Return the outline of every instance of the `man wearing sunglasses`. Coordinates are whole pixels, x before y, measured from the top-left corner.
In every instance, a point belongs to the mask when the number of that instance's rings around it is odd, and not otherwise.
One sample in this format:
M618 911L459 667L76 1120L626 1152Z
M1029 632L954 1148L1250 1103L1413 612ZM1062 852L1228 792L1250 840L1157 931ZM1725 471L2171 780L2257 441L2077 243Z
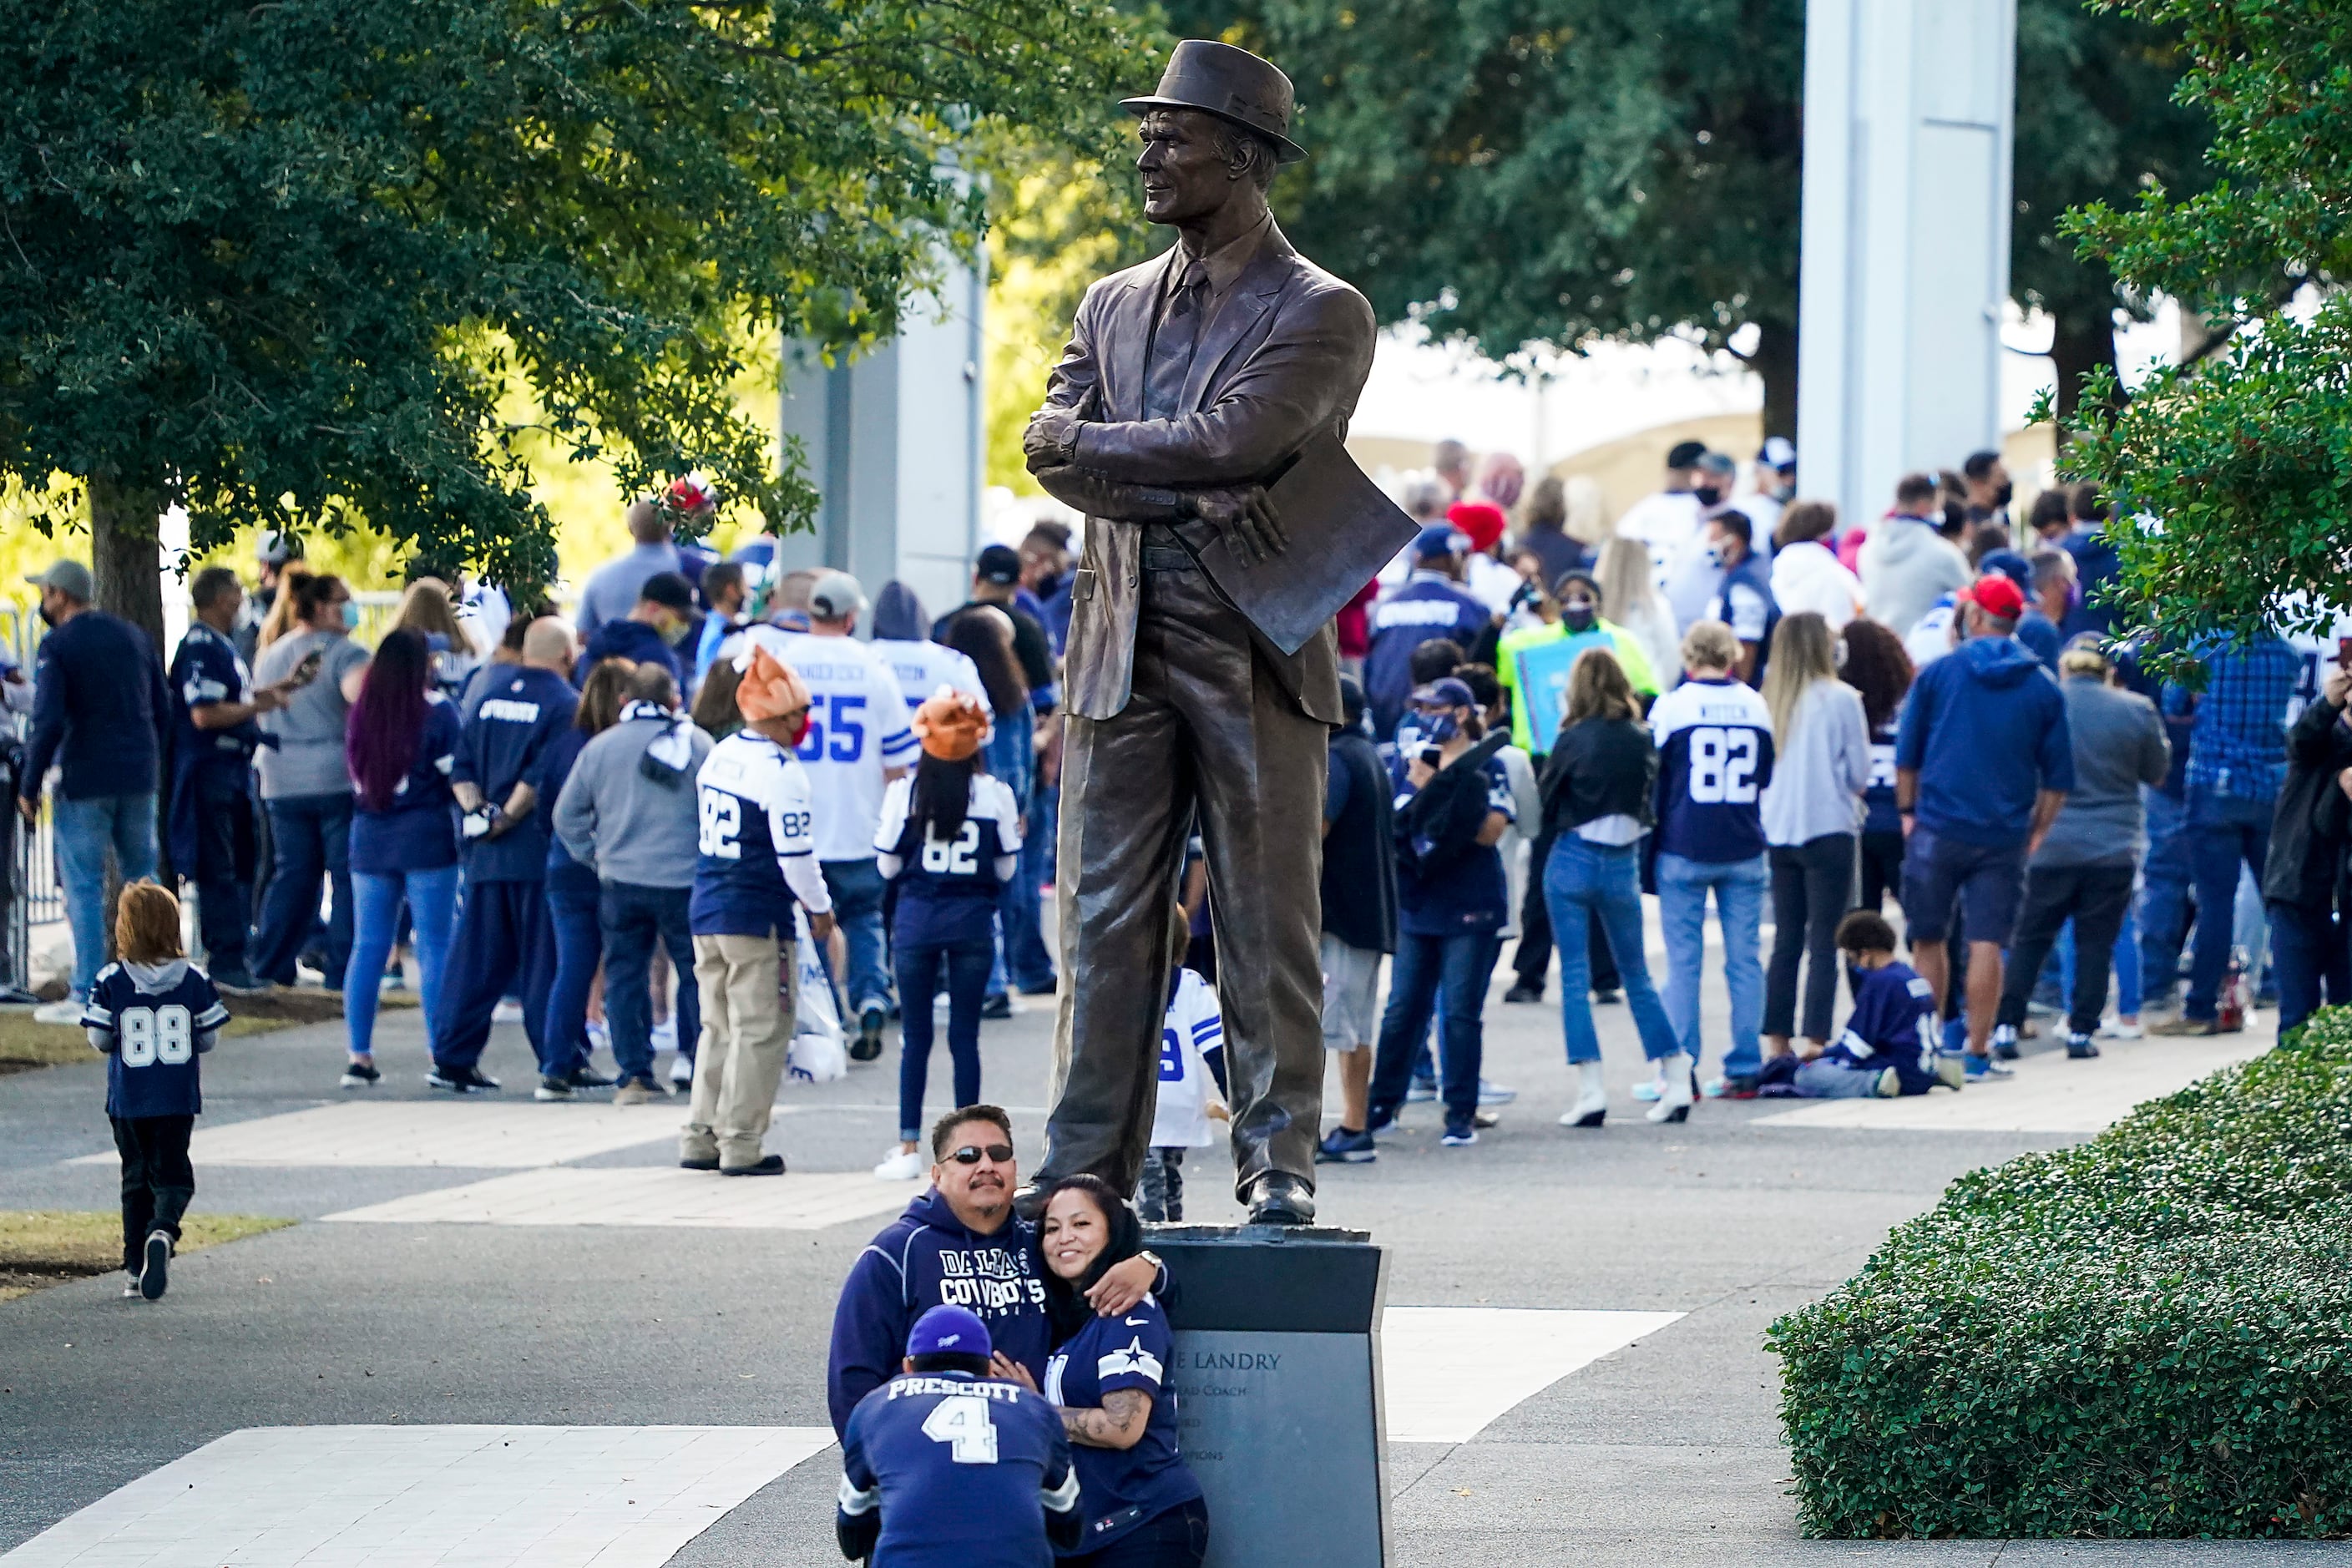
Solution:
M1014 1215L1012 1201L1020 1183L1009 1115L995 1106L975 1105L948 1113L931 1130L931 1185L871 1242L853 1266L837 1304L828 1364L828 1408L837 1436L864 1396L899 1373L910 1329L922 1313L939 1305L964 1308L983 1320L993 1343L993 1375L1010 1378L1022 1368L1035 1387L1042 1384L1052 1336L1034 1225ZM1165 1293L1166 1280L1160 1261L1148 1250L1109 1269L1087 1295L1099 1315L1118 1316L1149 1293Z

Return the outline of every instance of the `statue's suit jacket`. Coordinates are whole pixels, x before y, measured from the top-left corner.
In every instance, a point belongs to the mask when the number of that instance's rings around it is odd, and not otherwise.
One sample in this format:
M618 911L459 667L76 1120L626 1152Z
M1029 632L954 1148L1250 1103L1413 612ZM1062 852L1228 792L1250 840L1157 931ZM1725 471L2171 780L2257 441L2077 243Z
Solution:
M1113 718L1128 703L1140 587L1142 522L1176 512L1114 501L1091 478L1127 486L1198 488L1265 480L1312 436L1327 427L1342 437L1371 364L1376 326L1370 304L1356 289L1298 255L1269 220L1257 251L1201 331L1177 415L1147 421L1142 415L1152 329L1180 248L1092 284L1076 313L1071 339L1050 380L1046 405L1076 410L1084 420L1072 468L1039 475L1047 488L1089 514L1082 563L1076 574L1063 684L1066 710L1087 720ZM1306 714L1334 724L1342 722L1335 634L1328 626L1288 657L1260 637L1257 649ZM1324 568L1313 541L1292 533L1282 558L1303 575Z

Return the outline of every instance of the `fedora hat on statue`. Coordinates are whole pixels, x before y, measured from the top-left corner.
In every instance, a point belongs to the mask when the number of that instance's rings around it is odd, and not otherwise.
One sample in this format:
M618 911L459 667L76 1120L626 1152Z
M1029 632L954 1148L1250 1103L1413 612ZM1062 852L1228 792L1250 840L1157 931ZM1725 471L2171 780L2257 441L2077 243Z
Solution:
M1188 109L1208 112L1264 136L1276 144L1281 164L1302 161L1307 154L1286 134L1295 100L1291 79L1270 62L1236 47L1214 41L1187 40L1177 43L1155 94L1122 100L1122 108L1139 116L1163 109Z

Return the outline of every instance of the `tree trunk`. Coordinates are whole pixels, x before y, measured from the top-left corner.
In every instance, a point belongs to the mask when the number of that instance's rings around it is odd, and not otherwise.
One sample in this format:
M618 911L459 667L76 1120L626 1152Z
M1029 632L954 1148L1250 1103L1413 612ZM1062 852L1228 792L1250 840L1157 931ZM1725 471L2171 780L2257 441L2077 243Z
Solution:
M157 520L164 506L160 493L95 478L89 481L96 606L143 628L161 656L165 656Z
M2075 426L2084 376L2101 364L2114 371L2117 362L2111 307L2074 313L2059 314L2055 319L2051 353L2056 372L2056 419L2061 437Z
M163 503L160 493L92 477L89 482L91 530L91 561L97 607L142 628L161 658L168 659L171 651L164 646L158 522ZM160 758L157 795L158 879L167 889L177 885L169 852L168 811L170 761L168 755ZM115 869L108 875L106 929L111 934L120 885ZM165 742L168 746L170 727L165 725Z
M1748 367L1761 378L1764 391L1763 432L1766 437L1780 436L1794 441L1797 431L1798 331L1791 322L1759 320L1756 323L1760 332L1757 347L1748 359Z

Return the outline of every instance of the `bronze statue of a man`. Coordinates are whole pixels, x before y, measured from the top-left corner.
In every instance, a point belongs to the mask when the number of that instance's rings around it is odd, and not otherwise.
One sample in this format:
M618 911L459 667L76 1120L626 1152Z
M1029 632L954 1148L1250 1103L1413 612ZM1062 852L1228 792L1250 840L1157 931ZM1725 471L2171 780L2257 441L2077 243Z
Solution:
M1306 585L1346 569L1287 530L1264 487L1314 438L1342 437L1372 362L1376 320L1360 293L1297 254L1271 218L1265 195L1278 164L1306 156L1288 136L1292 83L1268 61L1219 42L1178 44L1156 94L1124 101L1139 117L1145 216L1179 232L1166 255L1095 282L1077 310L1070 340L1024 438L1029 465L1045 489L1088 516L1067 644L1058 906L1065 976L1056 1040L1056 1098L1040 1179L1091 1172L1124 1193L1135 1189L1152 1120L1162 1016L1175 953L1171 915L1188 836L1197 823L1205 851L1224 1025L1237 1193L1256 1223L1310 1223L1322 1086L1319 866L1328 735L1342 720L1335 637L1328 624L1286 654L1234 606L1200 565L1199 538L1221 532L1236 555Z

